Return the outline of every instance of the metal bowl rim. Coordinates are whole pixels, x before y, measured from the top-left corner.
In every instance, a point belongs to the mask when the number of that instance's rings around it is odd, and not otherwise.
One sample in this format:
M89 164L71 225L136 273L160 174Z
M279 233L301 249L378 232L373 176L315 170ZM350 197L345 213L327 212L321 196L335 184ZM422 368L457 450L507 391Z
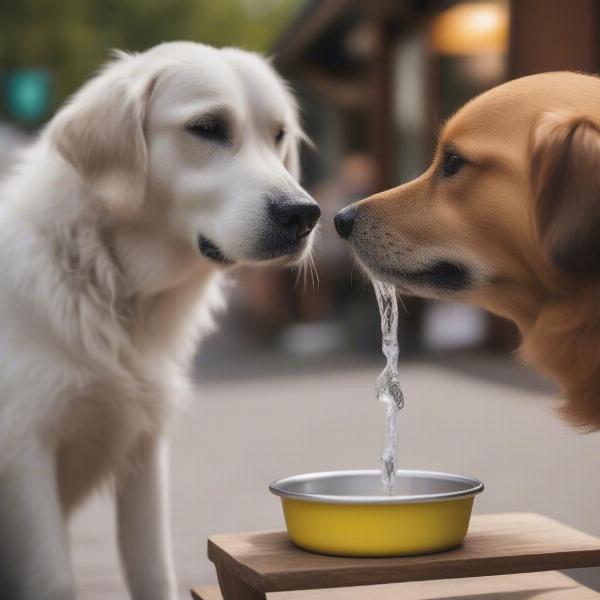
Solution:
M380 474L380 470L371 469L347 470L309 473L290 476L278 479L270 484L269 489L272 493L284 499L286 498L311 502L333 504L374 505L416 504L454 500L475 496L485 490L482 482L472 477L442 472L423 470L397 470L398 476L406 475L423 476L463 483L469 486L462 490L448 492L406 496L399 495L385 496L357 496L318 494L291 491L285 488L288 484L313 480L320 480L344 475L357 476L371 476Z

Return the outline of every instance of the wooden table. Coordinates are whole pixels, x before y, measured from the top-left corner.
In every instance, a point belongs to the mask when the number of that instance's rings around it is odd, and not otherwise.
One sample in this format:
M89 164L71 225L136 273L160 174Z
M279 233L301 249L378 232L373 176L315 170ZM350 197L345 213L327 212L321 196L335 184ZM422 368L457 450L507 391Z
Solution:
M347 558L318 555L301 550L289 541L285 532L238 533L212 536L208 541L208 557L215 565L223 600L265 600L267 592L366 586L415 581L464 578L544 571L572 568L600 566L600 540L550 519L536 514L509 513L505 514L474 516L466 539L461 547L447 552L413 557L387 558Z
M270 600L462 600L600 600L600 594L555 571L545 572L444 580L413 582L362 587L342 588L296 592L275 592L267 594ZM192 595L195 600L224 600L218 586L208 586L192 589Z

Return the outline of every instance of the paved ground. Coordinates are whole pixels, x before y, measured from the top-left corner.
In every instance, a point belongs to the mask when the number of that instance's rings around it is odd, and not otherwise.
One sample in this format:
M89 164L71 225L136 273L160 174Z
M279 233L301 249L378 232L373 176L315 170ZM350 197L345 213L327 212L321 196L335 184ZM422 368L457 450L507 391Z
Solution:
M212 379L199 386L197 403L180 420L173 434L172 508L176 559L183 599L191 585L214 581L214 573L205 556L206 538L210 533L283 527L278 501L267 492L268 482L280 476L307 471L376 466L383 438L384 412L373 398L373 384L378 367L337 364L331 371L323 368L312 374L294 374L293 368L283 377L252 379L237 378L227 383ZM446 366L414 363L401 368L407 404L400 417L400 462L402 466L452 471L474 475L485 481L487 491L476 500L476 511L538 511L600 536L600 478L598 474L600 443L599 435L581 436L569 430L552 414L552 403L547 392L488 381ZM118 570L113 531L113 515L108 497L97 498L76 516L72 525L74 557L83 600L119 600L126 597ZM600 584L600 575L591 569L577 575ZM510 379L511 368L503 367L501 379ZM515 381L523 376L514 370Z

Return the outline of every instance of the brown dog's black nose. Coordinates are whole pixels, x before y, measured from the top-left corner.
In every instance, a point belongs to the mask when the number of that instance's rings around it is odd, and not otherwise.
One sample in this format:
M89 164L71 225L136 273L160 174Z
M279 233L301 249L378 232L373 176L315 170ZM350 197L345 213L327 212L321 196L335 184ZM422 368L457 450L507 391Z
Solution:
M309 234L315 226L321 214L321 210L317 203L311 200L296 202L285 200L278 200L268 203L269 212L274 221L278 223L281 227L293 234L296 238L303 237Z
M342 209L335 215L334 220L335 227L338 233L342 238L347 239L351 234L354 224L356 213L356 209L353 204Z

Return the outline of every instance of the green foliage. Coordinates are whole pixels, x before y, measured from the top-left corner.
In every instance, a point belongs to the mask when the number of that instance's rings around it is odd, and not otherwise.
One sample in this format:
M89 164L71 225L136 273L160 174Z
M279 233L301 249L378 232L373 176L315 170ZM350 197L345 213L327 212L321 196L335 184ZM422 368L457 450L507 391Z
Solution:
M233 45L252 50L266 52L301 0L0 0L0 70L19 68L44 68L49 70L53 79L53 105L58 105L107 59L111 48L139 51L161 42L175 40L193 40L217 46Z

